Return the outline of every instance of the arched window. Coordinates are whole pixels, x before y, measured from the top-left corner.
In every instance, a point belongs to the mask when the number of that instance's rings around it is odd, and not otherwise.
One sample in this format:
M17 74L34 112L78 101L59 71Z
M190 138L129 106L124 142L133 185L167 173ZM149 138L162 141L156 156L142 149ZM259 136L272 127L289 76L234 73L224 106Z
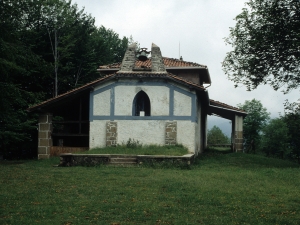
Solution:
M145 116L150 116L151 108L150 104L150 100L148 96L144 91L141 91L137 93L133 101L133 116L140 116L140 112L143 111Z

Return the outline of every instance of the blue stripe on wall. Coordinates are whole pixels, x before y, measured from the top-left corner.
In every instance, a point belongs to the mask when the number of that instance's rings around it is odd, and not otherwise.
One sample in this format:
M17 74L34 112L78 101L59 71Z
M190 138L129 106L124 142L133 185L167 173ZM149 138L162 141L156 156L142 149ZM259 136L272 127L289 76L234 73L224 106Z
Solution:
M174 114L174 87L172 84L169 88L170 93L169 94L169 115L171 118Z
M89 105L89 120L92 121L93 121L93 113L94 109L93 106L94 108L93 99L94 95L93 91L90 92Z
M197 114L196 110L197 100L196 95L192 93L182 89L169 83L155 82L116 82L99 89L90 92L90 121L97 120L190 120L193 122L197 122ZM169 88L170 92L169 91L170 96L169 107L169 116L147 116L143 117L135 116L114 116L115 108L115 86L126 86L165 86ZM94 96L110 89L110 116L105 116L93 115L93 107L94 109L93 100ZM191 116L174 116L174 91L178 92L191 97ZM132 101L129 103L132 104Z
M112 117L116 114L114 113L115 111L115 86L113 86L112 88L111 86L110 93L110 117Z
M192 120L190 121L195 122L197 121L190 116L146 116L142 117L138 116L93 116L93 119L96 120Z

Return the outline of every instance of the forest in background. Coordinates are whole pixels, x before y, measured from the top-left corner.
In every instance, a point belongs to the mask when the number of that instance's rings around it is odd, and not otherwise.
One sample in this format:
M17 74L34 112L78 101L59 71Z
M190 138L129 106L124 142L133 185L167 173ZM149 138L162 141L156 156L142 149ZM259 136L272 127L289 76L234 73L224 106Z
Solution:
M112 30L103 26L96 28L94 18L82 9L78 8L76 4L66 0L51 0L47 1L37 0L1 0L0 5L0 91L0 154L9 157L20 157L24 155L36 157L37 115L27 113L26 109L30 106L80 86L101 76L96 71L98 66L121 61L127 47L130 38L125 37L121 38Z

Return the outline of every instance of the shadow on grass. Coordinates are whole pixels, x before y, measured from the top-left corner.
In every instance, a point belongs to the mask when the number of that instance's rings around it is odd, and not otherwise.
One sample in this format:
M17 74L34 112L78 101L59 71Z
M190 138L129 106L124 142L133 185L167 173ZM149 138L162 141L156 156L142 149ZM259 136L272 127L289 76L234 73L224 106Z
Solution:
M159 162L160 161L154 161L150 159L143 162L143 163L138 166L141 167L157 169L174 169L189 170L191 169L191 165L184 161L171 161L163 160Z
M195 159L194 166L206 166L221 167L219 168L226 167L230 167L247 168L251 169L260 168L300 168L300 165L291 161L274 158L269 158L261 155L257 155L242 153L225 152L215 151L207 151Z
M24 160L0 160L0 164L5 165L10 165L23 164L27 162Z

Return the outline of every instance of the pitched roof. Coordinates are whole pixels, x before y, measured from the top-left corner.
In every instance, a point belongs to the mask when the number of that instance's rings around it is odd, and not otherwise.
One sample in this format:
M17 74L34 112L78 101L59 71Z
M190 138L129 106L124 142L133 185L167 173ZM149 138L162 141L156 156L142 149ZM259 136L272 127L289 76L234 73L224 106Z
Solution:
M184 67L191 67L207 69L207 66L196 63L184 61L182 60L171 58L163 57L163 61L166 68L166 69L169 67L179 67L177 68ZM151 58L147 59L149 60L143 61L137 60L135 63L135 67L140 68L151 68ZM115 63L107 65L99 66L99 67L98 71L104 69L120 69L121 65L121 62L117 63Z
M48 105L66 98L71 95L74 94L75 94L90 88L99 83L112 79L114 74L110 74L110 75L105 76L95 80L80 87L76 88L64 93L57 96L58 97L51 98L45 101L30 107L27 109L29 112L34 111L38 109Z
M149 78L147 77L156 78L162 78L174 81L175 82L182 84L190 88L200 91L205 91L206 89L202 86L186 80L179 77L171 74L172 73L160 73L142 72L144 73L136 72L127 72L125 73L115 73L102 77L84 85L57 96L58 97L51 98L47 100L36 105L32 106L27 109L29 112L34 111L54 103L64 99L70 96L91 88L95 87L94 86L109 80L116 78Z

